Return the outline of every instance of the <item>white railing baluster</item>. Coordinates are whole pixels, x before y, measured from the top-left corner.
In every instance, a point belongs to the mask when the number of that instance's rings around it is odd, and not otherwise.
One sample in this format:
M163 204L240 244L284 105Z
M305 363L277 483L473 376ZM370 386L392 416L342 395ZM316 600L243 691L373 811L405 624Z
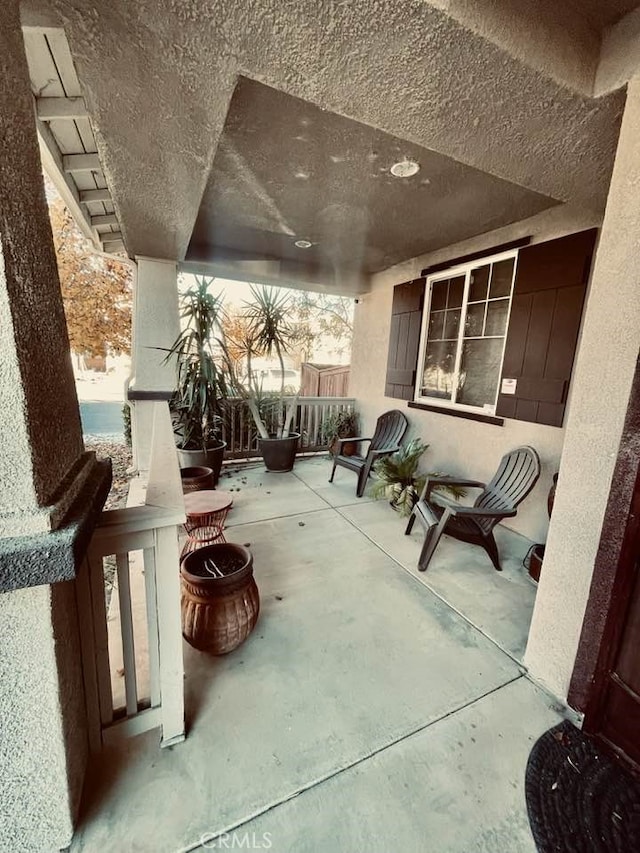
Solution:
M75 584L79 629L81 641L81 656L87 713L89 745L92 752L96 752L101 747L101 727L100 696L98 684L96 661L96 647L94 635L94 624L90 580L90 567L86 557L77 575Z
M129 561L128 553L121 553L116 555L116 560L118 583L118 594L120 609L120 617L124 672L125 684L126 712L128 716L136 714L138 710L137 682L135 646L131 600Z
M174 530L164 527L156 529L156 544L157 604L158 618L160 691L162 700L162 746L170 746L185 739L182 640L180 608L180 583L177 568L179 564L178 541Z
M150 689L150 702L152 708L161 704L159 668L159 647L157 601L157 591L155 553L155 548L145 548L143 552L143 557L148 638Z
M90 552L87 559L89 570L89 576L94 629L93 633L95 646L96 675L99 692L100 716L103 727L113 721L113 704L108 645L108 638L103 559L101 554L94 554Z

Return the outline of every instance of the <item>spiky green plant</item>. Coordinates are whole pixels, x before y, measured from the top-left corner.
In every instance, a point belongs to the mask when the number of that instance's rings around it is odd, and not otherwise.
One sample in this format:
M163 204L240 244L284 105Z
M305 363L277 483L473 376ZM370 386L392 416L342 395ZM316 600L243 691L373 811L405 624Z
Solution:
M250 342L246 350L249 379L249 406L260 435L264 438L268 438L269 434L263 419L260 414L257 401L262 391L256 383L252 381L251 358L257 355L264 355L270 357L275 353L281 367L281 386L277 408L277 438L286 438L297 406L297 396L285 407L284 356L289 350L294 338L294 331L289 320L292 302L292 295L272 287L251 285L251 301L245 303L243 314L248 324L248 335Z
M429 476L436 476L435 472L418 474L418 466L421 458L428 448L420 438L414 438L394 453L375 461L373 468L377 478L371 489L371 494L374 499L386 498L394 509L404 516L409 516L420 495ZM438 488L456 498L464 497L464 488L444 486Z
M224 372L213 353L222 313L222 296L215 296L208 291L213 279L203 276L196 279L196 285L181 295L180 314L184 324L183 328L166 356L166 360L175 359L177 379L175 392L171 402L175 430L180 447L184 449L205 449L211 442L219 439L222 407L227 391Z

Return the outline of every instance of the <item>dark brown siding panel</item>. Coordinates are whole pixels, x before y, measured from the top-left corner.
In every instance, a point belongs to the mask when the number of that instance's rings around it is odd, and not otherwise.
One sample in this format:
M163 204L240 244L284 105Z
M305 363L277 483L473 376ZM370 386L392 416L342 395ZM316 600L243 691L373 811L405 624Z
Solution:
M578 337L583 305L597 231L591 230L545 243L526 247L519 254L513 300L505 351L502 378L517 379L516 394L499 396L495 415L555 426L562 426L566 401Z
M519 252L515 292L519 294L534 292L561 287L570 287L583 284L588 278L591 260L597 235L597 229L591 229L569 236L524 248Z
M571 372L580 326L582 311L586 288L580 285L569 288L563 288L558 291L545 372L548 377L566 378Z
M514 295L512 303L507 345L505 351L503 366L503 377L516 377L522 375L533 297L529 295L518 296Z
M516 412L515 419L533 422L538 422L538 403L534 401L520 399L516 399Z
M556 298L556 291L546 290L542 292L534 294L532 303L522 371L523 377L542 378L544 374L547 353L549 344Z
M563 403L565 398L566 380L555 379L535 378L525 376L518 380L518 389L517 394L519 399L532 400L541 403Z
M517 404L517 400L515 396L501 395L496 409L496 414L503 418L510 419L516 419Z
M387 379L390 384L395 386L400 385L413 385L415 380L415 371L407 370L389 369L387 373Z
M407 345L406 364L407 368L412 368L415 372L417 365L422 319L422 310L418 310L411 313ZM410 384L415 385L415 376Z
M425 280L421 278L398 285L394 288L385 389L385 396L412 401L414 395L415 381L424 298Z
M538 404L537 422L547 425L561 427L563 423L565 403L544 403L542 402Z

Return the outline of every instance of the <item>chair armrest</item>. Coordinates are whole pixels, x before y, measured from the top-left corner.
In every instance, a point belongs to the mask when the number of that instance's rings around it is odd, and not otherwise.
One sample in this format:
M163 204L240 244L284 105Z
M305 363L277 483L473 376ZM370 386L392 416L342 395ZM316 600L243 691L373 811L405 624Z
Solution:
M432 499L433 503L449 510L451 515L460 517L481 518L494 518L498 519L510 517L514 517L517 513L516 509L512 507L498 510L491 510L480 507L473 507L463 506L454 501L449 499L442 495L435 495Z
M420 500L428 500L432 490L435 486L442 485L456 486L474 488L485 488L485 483L478 481L436 474L428 477L421 493Z
M345 438L337 438L336 440L338 444L338 452L340 452L344 444L354 442L372 441L372 438L368 437L347 437Z
M397 452L400 448L399 444L388 448L370 451L370 455L375 458L376 457L380 457L391 454Z
M483 482L467 479L458 478L444 475L435 475L428 478L427 482L433 485L455 485L471 487L485 488L486 484Z

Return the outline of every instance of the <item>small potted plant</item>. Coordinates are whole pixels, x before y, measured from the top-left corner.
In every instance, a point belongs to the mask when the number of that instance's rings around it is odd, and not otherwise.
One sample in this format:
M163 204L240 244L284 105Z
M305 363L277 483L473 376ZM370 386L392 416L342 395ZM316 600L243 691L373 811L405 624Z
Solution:
M336 454L338 450L338 439L341 439L358 436L358 414L353 411L341 411L329 415L323 424L323 431L324 443L329 444L329 450L332 455ZM342 452L344 455L351 456L357 451L357 442L349 442L343 445Z
M386 498L393 509L403 516L409 516L423 489L427 478L435 474L418 474L418 466L421 458L428 447L420 438L414 438L394 453L375 462L373 467L377 480L372 487L371 494L376 499ZM455 498L464 497L465 491L458 486L439 487Z
M176 389L170 404L181 468L207 467L213 469L216 483L220 473L226 445L221 439L222 409L227 392L224 372L214 355L222 308L220 296L213 296L209 291L211 280L204 277L196 278L196 284L181 296L181 317L185 325L168 353L167 359L175 358L177 380Z

